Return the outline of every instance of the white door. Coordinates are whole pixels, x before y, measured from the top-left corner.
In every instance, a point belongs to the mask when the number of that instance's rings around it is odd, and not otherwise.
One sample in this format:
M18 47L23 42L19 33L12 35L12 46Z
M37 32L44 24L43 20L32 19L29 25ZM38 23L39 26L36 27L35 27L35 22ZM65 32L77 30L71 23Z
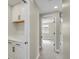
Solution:
M8 42L8 59L15 59L15 54L13 48L14 50L14 47L12 43L13 42Z
M15 47L15 56L16 58L14 59L27 59L28 58L28 54L27 56L28 53L27 50L27 46L26 45L28 44L21 43L17 43Z

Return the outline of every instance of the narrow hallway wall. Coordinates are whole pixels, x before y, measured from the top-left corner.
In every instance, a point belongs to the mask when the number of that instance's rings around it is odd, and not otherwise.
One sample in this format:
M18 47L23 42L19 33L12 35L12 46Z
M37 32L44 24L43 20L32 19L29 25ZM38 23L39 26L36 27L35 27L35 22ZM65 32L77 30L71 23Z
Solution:
M34 6L33 2L31 2L30 9L30 59L37 59L39 55L39 12L35 5Z
M16 31L15 26L12 22L12 7L10 6L8 6L8 33L9 37L13 37L15 35Z
M70 4L69 0L64 0L62 1L63 5L63 11L62 9L63 13L63 23L62 27L63 37L63 42L64 40L63 45L64 43L63 47L64 53L63 51L64 55L63 59L70 59Z

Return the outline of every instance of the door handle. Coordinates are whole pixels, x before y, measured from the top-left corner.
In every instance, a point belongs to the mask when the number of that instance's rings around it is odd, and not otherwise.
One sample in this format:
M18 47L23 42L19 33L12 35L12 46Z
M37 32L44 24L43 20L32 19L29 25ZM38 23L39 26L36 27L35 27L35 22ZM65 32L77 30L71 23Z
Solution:
M15 52L15 47L12 47L12 52Z
M55 35L57 33L54 32L53 34Z
M18 46L20 46L20 44L15 44Z
M28 42L24 42L24 44L28 44Z

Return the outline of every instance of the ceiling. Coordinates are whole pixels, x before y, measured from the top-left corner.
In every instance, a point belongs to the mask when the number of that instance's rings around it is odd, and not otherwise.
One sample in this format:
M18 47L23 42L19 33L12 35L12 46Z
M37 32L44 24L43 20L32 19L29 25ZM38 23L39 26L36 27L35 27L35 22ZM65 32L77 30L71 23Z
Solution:
M21 2L23 0L8 0L8 4L11 6L13 6Z
M34 0L35 2L35 3L39 9L40 13L46 13L53 12L59 10L61 10L61 5L62 7L61 3L62 5L62 0ZM8 0L9 5L13 6L14 5L19 3L23 0ZM57 7L59 8L54 8Z
M40 13L46 13L53 12L57 10L61 10L62 2L62 0L35 0L36 3L40 11ZM57 7L59 8L54 8Z

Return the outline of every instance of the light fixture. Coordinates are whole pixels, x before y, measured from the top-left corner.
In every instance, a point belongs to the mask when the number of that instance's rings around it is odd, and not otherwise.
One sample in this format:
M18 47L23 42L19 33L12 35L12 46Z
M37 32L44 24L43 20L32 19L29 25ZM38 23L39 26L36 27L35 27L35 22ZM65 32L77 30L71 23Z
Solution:
M57 6L53 7L56 9L59 7Z

